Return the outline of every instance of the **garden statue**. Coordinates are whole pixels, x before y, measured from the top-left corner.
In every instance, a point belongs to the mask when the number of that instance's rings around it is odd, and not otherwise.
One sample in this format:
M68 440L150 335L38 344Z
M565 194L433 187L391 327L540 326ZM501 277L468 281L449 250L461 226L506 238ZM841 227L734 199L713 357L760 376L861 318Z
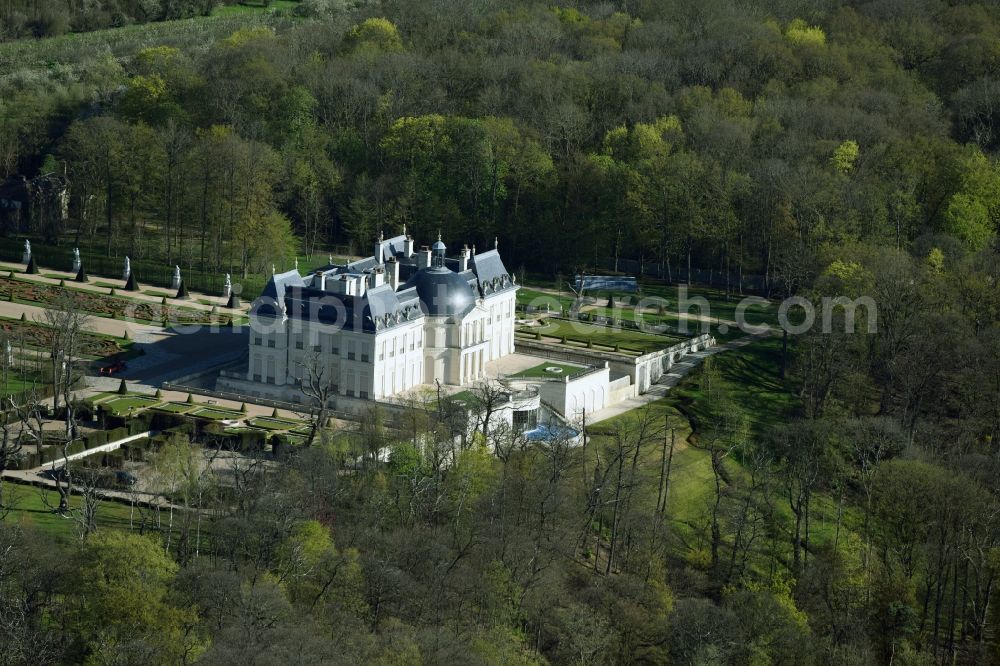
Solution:
M24 245L24 253L22 258L22 262L27 264L31 258L31 248L30 241L26 239Z
M172 280L172 289L179 289L181 281L181 275L179 265L175 265L175 268Z
M124 270L122 279L127 282L131 273L130 264L130 260L128 256L125 256L124 265Z
M74 247L73 253L73 257L72 272L77 273L79 272L82 264L79 249Z
M232 293L232 287L231 276L228 272L225 276L225 281L224 294L226 298L230 297Z

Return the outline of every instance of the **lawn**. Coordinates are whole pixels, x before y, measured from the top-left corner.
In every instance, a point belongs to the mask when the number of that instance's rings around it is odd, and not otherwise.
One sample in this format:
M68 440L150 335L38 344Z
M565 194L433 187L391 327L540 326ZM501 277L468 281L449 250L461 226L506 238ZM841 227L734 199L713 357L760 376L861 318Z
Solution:
M572 306L574 298L567 296L559 296L552 294L533 290L522 286L518 291L516 297L516 304L521 307L530 305L537 309L545 310L547 305L552 311L558 312L562 307L567 313Z
M100 403L103 406L110 409L114 414L119 415L127 414L131 411L145 409L156 405L161 401L153 397L135 395L131 396L127 395L106 400Z
M273 431L281 431L293 429L303 425L301 421L290 420L286 419L279 419L271 417L258 417L249 421L250 425L258 428Z
M744 347L709 357L723 384L721 388L747 413L755 433L761 433L774 424L786 422L797 414L799 406L791 381L780 379L781 349L781 338L767 337L756 341ZM701 370L686 377L675 389L668 394L668 398L696 424L708 417L711 407L700 385Z
M640 353L647 353L667 348L686 339L682 336L652 334L618 327L596 325L566 319L546 318L541 328L520 329L520 332L530 335L539 330L543 336L559 338L565 337L567 341L585 344L591 341L596 345L612 349L619 347L623 350L630 350Z
M171 413L180 414L186 413L194 409L198 408L198 405L190 403L180 402L168 402L158 405L153 409L160 411Z
M714 479L709 452L698 446L698 434L706 428L711 411L708 398L701 388L702 367L688 376L664 398L647 405L654 423L668 424L676 429L675 450L671 468L668 513L674 539L672 549L674 557L703 566L710 543L710 509L714 496ZM745 410L751 422L751 442L759 442L771 425L788 422L798 413L799 404L792 384L779 378L781 339L769 338L757 341L745 347L711 357L721 390ZM859 510L848 504L840 508L837 498L825 493L815 493L812 505L809 549L814 550L831 545L838 539L841 548L848 548L856 538L863 520ZM639 501L648 509L655 506L662 450L661 442L652 441L641 454L641 476ZM725 459L727 507L738 505L748 486L749 474L735 454ZM781 480L777 478L771 500L780 532L776 545L782 558L790 556L789 532L794 519L781 494ZM610 444L614 428L637 422L641 410L633 410L613 419L595 424L588 429L594 444ZM755 547L756 556L748 563L752 569L761 569L768 560L771 543L761 538ZM728 533L729 510L723 514L723 535ZM661 425L660 436L666 441L666 429ZM723 557L728 555L729 543L724 546ZM593 449L588 464L593 464Z
M545 378L560 379L564 377L572 375L579 371L586 369L586 367L581 365L551 362L547 362L527 369L510 376L513 378ZM550 369L555 369L555 371L550 371Z
M266 6L261 3L243 3L228 5L220 5L215 8L212 13L212 17L230 17L263 12L275 12L293 8L300 3L294 0L273 0Z
M201 418L213 420L217 420L240 419L246 417L242 412L210 407L202 407L190 412L191 415Z
M55 492L32 486L5 482L4 489L14 504L14 509L2 521L11 524L18 523L26 527L33 527L64 542L78 538L79 525L76 521L52 512L50 506L58 505L58 498ZM111 528L128 529L131 508L124 504L108 501L101 501L96 520L99 528ZM75 508L80 506L81 497L73 495L69 504Z
M675 317L678 312L707 316L713 319L736 321L736 309L742 300L752 295L730 294L728 300L724 290L701 286L665 285L655 284L643 284L641 298L657 297L666 299L665 308L667 314L672 313ZM778 301L770 300L767 304L747 301L744 310L744 318L748 324L777 324ZM687 307L681 308L679 301L682 291L686 294Z

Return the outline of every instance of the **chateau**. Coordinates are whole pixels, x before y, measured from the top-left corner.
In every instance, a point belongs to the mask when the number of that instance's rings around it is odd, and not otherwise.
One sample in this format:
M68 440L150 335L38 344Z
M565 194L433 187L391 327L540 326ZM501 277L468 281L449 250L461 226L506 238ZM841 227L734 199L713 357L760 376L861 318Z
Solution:
M430 247L416 247L412 237L405 234L375 242L373 256L344 264L330 264L304 277L296 270L273 275L252 308L246 383L264 396L300 401L302 380L319 371L336 395L364 399L385 399L423 384L469 385L485 377L486 364L514 352L515 296L518 288L495 248L481 253L464 246L457 257L447 257L447 248L440 238Z

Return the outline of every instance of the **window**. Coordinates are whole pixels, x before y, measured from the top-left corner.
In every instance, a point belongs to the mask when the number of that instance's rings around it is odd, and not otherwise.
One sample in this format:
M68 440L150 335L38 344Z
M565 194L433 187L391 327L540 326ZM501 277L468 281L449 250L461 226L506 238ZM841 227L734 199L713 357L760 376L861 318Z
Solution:
M332 392L335 396L336 395L340 393L339 386L338 384L332 384Z
M301 350L304 348L304 344L301 340L297 340L295 344L296 349Z
M339 355L339 347L335 346L333 346L331 351L332 355Z
M272 348L274 348L276 346L275 341L276 340L270 339L267 342L267 347Z
M254 374L253 377L253 381L257 382L261 382L262 379L260 374Z
M369 354L367 353L362 353L361 356L361 361L363 362L367 362L371 359L369 359Z
M350 360L355 360L356 355L355 352L351 351L349 351L347 355L347 358Z
M368 399L368 392L363 390L361 391L360 392L360 398L364 399Z
M262 338L258 336L254 338L254 344L258 346L261 346L262 344Z
M347 389L345 392L346 395L350 397L354 397L354 393L353 389Z

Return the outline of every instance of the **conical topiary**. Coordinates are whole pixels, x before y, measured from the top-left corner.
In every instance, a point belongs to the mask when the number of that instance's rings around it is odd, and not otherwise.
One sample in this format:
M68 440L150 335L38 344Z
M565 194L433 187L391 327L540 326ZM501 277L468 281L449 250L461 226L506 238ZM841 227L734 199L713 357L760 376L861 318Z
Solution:
M25 322L27 322L27 318L26 313L22 312L22 314L20 318L20 321Z
M185 284L182 279L175 298L185 300L189 298L188 291Z
M60 279L59 285L60 287L64 287L66 286L65 281L64 279Z
M74 280L79 283L86 283L90 281L85 270L84 266L81 264L80 268Z
M244 401L242 404L241 402L240 412L246 414L248 411L247 405Z
M278 409L276 408L274 408L271 416L273 418L280 418Z
M128 291L137 292L140 290L134 272L130 272L124 288Z
M193 395L189 392L186 399L186 403L190 404L194 404L194 400Z
M111 296L115 296L116 294L116 289L112 287L111 289L110 287L109 295Z
M228 299L226 306L229 309L236 309L241 307L241 302L239 297L235 293L231 293Z
M35 275L39 273L37 265L34 256L31 256L27 265L25 273Z
M127 394L128 390L126 382L123 377L120 382L117 392L118 394L123 395Z
M167 299L165 296L161 298L161 304L163 305L167 305L168 303Z
M162 399L163 395L162 396L162 392L160 389L156 389L155 394L154 392L154 397L158 399Z

